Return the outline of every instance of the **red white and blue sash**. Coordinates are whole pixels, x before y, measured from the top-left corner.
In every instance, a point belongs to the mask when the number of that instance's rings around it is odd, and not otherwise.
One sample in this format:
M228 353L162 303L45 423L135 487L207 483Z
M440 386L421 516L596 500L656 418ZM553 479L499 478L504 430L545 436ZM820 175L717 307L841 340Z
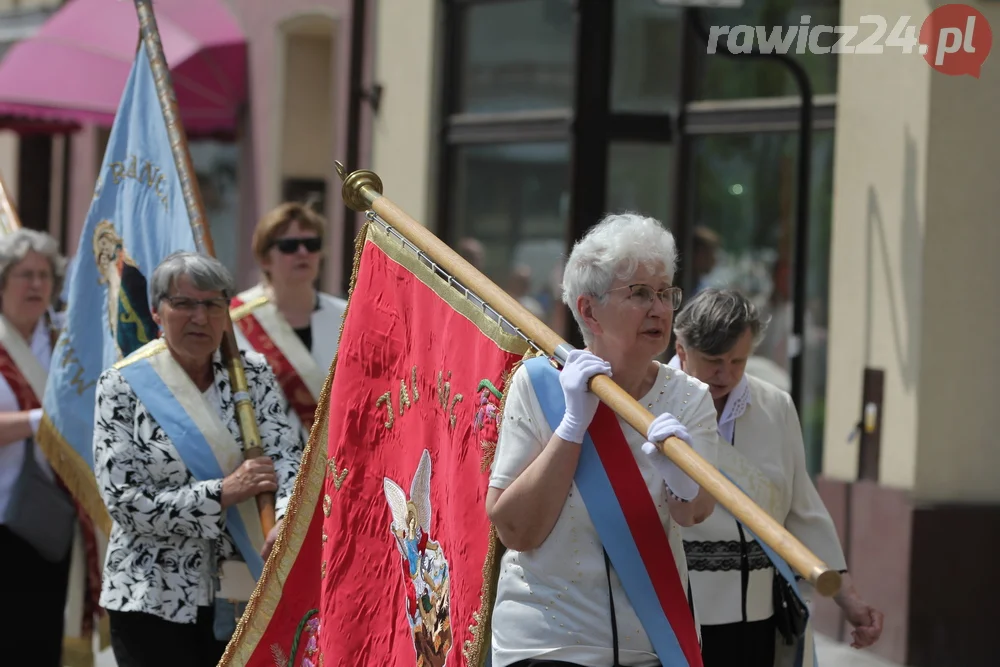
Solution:
M574 480L582 496L589 515L632 606L664 667L702 667L700 646L688 599L679 575L667 534L663 529L660 517L614 412L602 402L582 443L582 451ZM540 405L551 428L555 430L565 414L565 402L557 370L542 356L524 362Z
M258 352L264 356L274 372L287 400L306 429L310 429L313 423L319 395L325 381L325 371L319 367L290 325L259 286L238 295L231 302L231 318L248 343ZM313 335L329 335L330 332L317 332Z

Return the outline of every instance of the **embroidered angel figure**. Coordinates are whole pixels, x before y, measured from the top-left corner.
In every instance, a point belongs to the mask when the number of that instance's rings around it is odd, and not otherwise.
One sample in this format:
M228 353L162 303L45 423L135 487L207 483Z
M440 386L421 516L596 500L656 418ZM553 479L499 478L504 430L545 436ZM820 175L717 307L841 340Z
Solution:
M409 499L401 486L388 478L384 478L384 492L392 514L391 531L402 560L404 578L407 594L406 613L417 656L416 667L443 667L452 644L452 635L450 621L450 584L448 563L438 543L429 537L431 514L430 490L431 462L429 451L424 450L411 484Z

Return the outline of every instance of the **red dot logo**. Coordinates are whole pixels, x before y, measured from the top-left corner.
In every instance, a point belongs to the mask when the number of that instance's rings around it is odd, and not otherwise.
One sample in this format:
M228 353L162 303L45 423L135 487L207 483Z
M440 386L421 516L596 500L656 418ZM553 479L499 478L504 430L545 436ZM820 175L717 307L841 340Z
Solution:
M919 38L920 50L924 58L936 71L949 75L969 75L978 79L982 66L989 54L992 44L992 31L987 19L978 11L972 7L962 4L948 4L937 8L927 17L921 26Z

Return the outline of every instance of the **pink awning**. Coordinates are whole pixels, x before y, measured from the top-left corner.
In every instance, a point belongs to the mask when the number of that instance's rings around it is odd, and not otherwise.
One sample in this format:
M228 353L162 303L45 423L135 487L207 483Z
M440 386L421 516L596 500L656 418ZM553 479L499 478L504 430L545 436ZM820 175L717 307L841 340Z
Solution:
M37 126L74 126L89 122L110 128L133 61L139 36L135 4L127 0L70 0L32 37L14 44L0 63L0 127ZM153 6L185 129L191 135L230 134L234 131L239 109L246 97L247 52L244 35L223 0L156 0Z

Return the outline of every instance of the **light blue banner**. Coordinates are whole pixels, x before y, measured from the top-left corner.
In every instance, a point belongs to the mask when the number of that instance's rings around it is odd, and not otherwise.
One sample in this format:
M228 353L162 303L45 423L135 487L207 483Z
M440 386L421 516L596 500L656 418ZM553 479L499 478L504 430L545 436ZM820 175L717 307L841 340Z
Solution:
M96 382L102 371L158 335L158 328L151 318L149 284L153 269L170 253L181 250L195 251L196 247L157 94L145 46L138 51L115 117L95 192L66 284L67 312L65 326L57 344L43 402L44 410L56 433L54 446L69 446L93 470L93 430Z

